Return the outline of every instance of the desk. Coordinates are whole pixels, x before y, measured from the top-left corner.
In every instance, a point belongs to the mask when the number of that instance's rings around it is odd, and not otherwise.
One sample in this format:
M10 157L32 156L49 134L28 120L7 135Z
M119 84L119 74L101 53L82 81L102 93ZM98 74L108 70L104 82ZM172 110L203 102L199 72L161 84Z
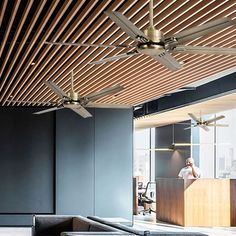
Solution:
M224 179L194 179L190 180L176 179L172 179L157 179L156 184L157 192L156 196L157 206L157 220L164 221L184 226L219 226L223 227L236 226L236 180Z

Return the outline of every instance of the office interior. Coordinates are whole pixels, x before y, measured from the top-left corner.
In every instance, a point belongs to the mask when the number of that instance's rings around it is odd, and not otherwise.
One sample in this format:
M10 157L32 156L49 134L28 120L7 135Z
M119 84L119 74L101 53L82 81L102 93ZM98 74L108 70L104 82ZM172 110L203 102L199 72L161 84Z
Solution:
M105 11L119 11L142 31L150 24L150 2L153 2L153 23L167 38L180 32L225 17L235 21L236 6L233 0L222 1L151 1L141 0L69 1L3 0L0 4L0 39L1 43L0 56L0 143L0 235L17 235L17 230L22 229L28 230L25 235L34 235L32 228L34 215L65 215L96 216L106 219L119 219L132 227L138 222L147 221L152 225L160 223L169 225L179 227L183 230L187 227L223 227L233 235L236 223L236 203L233 197L236 192L235 122L236 110L236 68L235 55L220 55L172 53L181 68L174 70L147 55L139 54L126 58L131 49L125 46L110 48L90 45L133 45L136 39L128 37L112 20ZM223 215L222 202L227 203L224 217L219 216L216 221L211 220L204 225L194 221L202 212L188 202L193 193L210 189L214 185L213 191L218 196L220 191L225 193L225 199L218 197L219 213ZM191 39L189 44L194 46L223 47L235 50L236 44L234 40L236 25L230 21L232 25L227 25L214 33ZM202 172L201 178L192 183L177 179L179 171L185 164L185 159L191 156ZM203 120L213 119L220 116L225 117L212 123L222 125L209 127L208 132L196 124L189 114ZM173 202L169 194L177 193L181 190L172 208L181 213L175 214L165 207L168 199ZM185 206L189 206L195 214L192 221L184 222ZM126 56L102 64L92 64L92 62L126 53ZM209 232L198 228L186 229L212 236L215 229ZM57 85L61 90L55 91L48 81ZM101 90L108 92L93 100L94 94L101 94ZM73 105L86 111L75 111ZM166 192L163 186L170 187L170 191ZM49 112L42 113L46 109L53 109ZM58 41L59 44L47 44ZM200 202L199 198L191 202ZM218 214L214 212L208 218ZM71 42L64 45L60 42ZM175 205L183 208L175 209ZM200 190L203 185L206 189Z

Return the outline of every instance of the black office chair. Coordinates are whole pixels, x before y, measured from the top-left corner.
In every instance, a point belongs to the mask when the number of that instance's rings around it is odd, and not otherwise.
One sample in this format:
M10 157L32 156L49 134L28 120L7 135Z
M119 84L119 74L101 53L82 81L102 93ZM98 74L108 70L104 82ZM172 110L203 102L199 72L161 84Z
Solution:
M151 185L152 184L156 184L153 182L148 182L146 186L145 191L143 193L139 193L138 200L138 205L141 206L145 207L145 204L148 204L149 206L149 208L148 209L144 209L138 212L141 213L144 215L147 213L151 214L153 211L155 214L156 210L155 212L151 207L151 206L155 201L151 198L154 196L154 192L151 191L149 192L148 191ZM148 194L148 192L150 196L149 198Z

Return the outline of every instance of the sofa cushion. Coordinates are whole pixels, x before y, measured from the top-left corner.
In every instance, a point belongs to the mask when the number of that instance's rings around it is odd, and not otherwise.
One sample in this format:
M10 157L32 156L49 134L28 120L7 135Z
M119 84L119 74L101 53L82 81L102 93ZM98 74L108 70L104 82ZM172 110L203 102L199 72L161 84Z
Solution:
M66 217L68 216L63 217L49 216L45 216L43 217L39 216L34 218L34 236L60 236L60 233L64 231L72 231L72 217Z
M82 231L99 232L103 232L107 231L111 232L115 231L117 232L121 232L121 231L112 227L108 226L104 224L99 223L84 217L80 216L73 218L73 231Z

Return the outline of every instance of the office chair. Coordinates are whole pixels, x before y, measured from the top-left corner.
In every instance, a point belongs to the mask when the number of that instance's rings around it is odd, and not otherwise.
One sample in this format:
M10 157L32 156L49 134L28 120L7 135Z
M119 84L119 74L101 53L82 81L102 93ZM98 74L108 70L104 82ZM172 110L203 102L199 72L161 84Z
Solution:
M151 208L152 203L156 202L151 198L154 196L154 192L149 192L150 196L149 198L148 194L148 190L150 187L152 183L155 184L155 182L148 182L146 186L145 191L143 193L139 193L138 201L138 205L141 206L145 207L145 204L148 204L149 206L149 208L148 209L144 209L140 211L139 212L139 213L143 213L144 216L147 213L151 214L151 212L155 212L153 213L157 212L155 211Z

